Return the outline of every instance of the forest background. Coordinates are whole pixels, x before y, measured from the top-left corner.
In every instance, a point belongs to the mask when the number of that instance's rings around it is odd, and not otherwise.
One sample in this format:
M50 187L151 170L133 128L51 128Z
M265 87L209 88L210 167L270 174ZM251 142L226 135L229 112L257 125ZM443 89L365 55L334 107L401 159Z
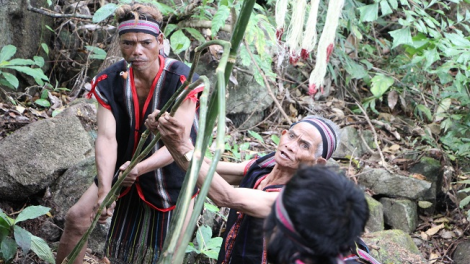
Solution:
M469 170L470 138L469 94L470 56L470 1L379 0L375 1L346 0L336 37L336 45L329 63L324 94L318 94L312 99L308 94L308 77L315 64L315 53L293 65L288 63L288 56L281 51L284 38L279 43L275 35L274 12L276 1L257 1L238 54L239 71L248 66L254 79L273 94L275 103L264 111L263 122L243 129L241 123L232 126L226 140L224 159L236 161L248 159L255 153L271 151L278 139L273 135L291 121L317 110L327 116L335 115L342 126L352 124L373 130L377 123L392 124L391 131L399 133L401 137L382 137L377 149L383 158L372 165L366 157L350 158L348 162L356 165L348 174L353 175L364 165L381 167L390 164L406 169L409 164L393 163L403 149L434 153L451 172L443 184L442 199L444 206L436 214L446 215L453 219L446 229L458 228L464 232L450 241L436 236L430 242L433 247L422 247L423 255L428 259L439 252L437 260L446 263L459 241L468 236ZM68 104L86 93L91 79L103 65L109 65L108 58L118 55L112 44L114 35L112 13L118 5L131 1L35 1L25 0L25 7L31 12L41 14L42 38L35 48L35 56L26 58L16 57L18 43L3 45L0 52L0 96L3 109L15 109L14 114L26 118L18 122L2 123L0 139L27 123L54 116ZM143 1L156 4L164 15L164 32L169 41L166 48L174 56L190 64L194 48L208 40L226 37L241 5L240 1ZM328 2L321 2L317 28L320 35L324 23ZM392 127L395 115L411 121L405 126ZM214 61L220 58L220 49L212 48L207 53ZM342 106L318 110L319 106Z

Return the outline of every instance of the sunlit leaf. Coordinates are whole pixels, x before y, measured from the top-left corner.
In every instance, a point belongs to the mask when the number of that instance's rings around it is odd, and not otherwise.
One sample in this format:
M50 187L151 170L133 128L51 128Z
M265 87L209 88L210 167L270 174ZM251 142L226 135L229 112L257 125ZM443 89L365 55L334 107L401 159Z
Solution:
M35 56L33 57L35 65L37 65L39 67L43 67L45 63L45 61L43 57L39 56Z
M3 47L0 52L0 63L4 61L6 61L10 59L16 52L17 48L15 46L11 45L7 45Z
M383 16L385 16L389 14L393 13L393 11L390 6L388 2L386 0L382 0L381 2L380 0L380 7L382 15Z
M33 68L22 66L6 66L6 68L8 68L13 69L26 74L34 78L36 78L48 81L48 78L40 68Z
M206 244L208 243L212 236L212 232L211 228L205 225L198 227L198 229L196 235L196 239L199 249L204 249L206 248Z
M450 98L444 98L443 100L439 102L438 106L435 113L435 117L434 121L437 122L443 120L450 108L452 101Z
M55 263L55 259L53 254L49 246L48 245L42 238L32 235L31 238L31 249L38 257L47 262L50 263L54 264Z
M179 27L175 24L167 24L166 28L165 26L164 34L167 36L169 36L174 30L178 28Z
M50 211L50 208L42 206L29 206L24 209L23 209L15 220L15 224L19 222L31 219L34 219L45 214Z
M99 8L94 14L92 20L93 23L99 23L101 22L110 16L113 15L115 11L118 7L119 6L113 3L109 3Z
M257 133L251 130L248 131L248 132L250 135L251 136L258 140L259 142L264 143L264 139Z
M272 134L274 135L271 135L271 139L277 146L279 144L280 138L276 135Z
M98 47L92 46L85 46L86 49L92 53L89 57L91 58L89 59L96 59L103 60L105 59L107 55L106 51Z
M416 110L419 111L419 112L422 119L421 113L425 115L425 116L430 122L432 119L432 114L428 107L424 106L426 105L419 104L416 106Z
M38 99L34 101L35 104L36 102L36 104L46 108L50 107L51 105L49 101L45 99Z
M374 21L378 19L378 3L373 3L375 4L372 4L360 7L358 9L360 13L360 22L370 22Z
M41 46L43 50L44 50L47 55L49 55L49 48L46 43L41 43Z
M219 212L219 208L216 206L209 203L204 203L204 208L209 211L212 212L216 213Z
M411 45L413 42L411 35L410 28L408 27L406 27L404 28L392 31L389 32L393 39L393 44L392 48L394 48L402 44Z
M190 44L190 42L189 38L185 35L181 29L172 34L170 38L171 47L174 53L177 54L178 54L184 51L189 48Z
M394 82L393 78L386 76L382 74L378 74L372 78L372 84L371 91L373 95L377 98L381 98L384 93L392 86Z
M206 41L202 34L197 30L193 28L187 27L186 27L183 29L190 33L192 37L193 37L200 42L200 44L204 43Z

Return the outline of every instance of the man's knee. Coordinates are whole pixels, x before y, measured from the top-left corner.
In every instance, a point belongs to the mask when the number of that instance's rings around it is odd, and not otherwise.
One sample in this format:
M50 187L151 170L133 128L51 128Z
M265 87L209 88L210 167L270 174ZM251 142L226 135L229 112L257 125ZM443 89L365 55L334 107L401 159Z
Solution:
M70 228L75 229L79 232L88 229L88 228L91 224L91 210L85 206L79 205L80 204L76 204L70 208L67 213L65 219L65 224L67 228Z

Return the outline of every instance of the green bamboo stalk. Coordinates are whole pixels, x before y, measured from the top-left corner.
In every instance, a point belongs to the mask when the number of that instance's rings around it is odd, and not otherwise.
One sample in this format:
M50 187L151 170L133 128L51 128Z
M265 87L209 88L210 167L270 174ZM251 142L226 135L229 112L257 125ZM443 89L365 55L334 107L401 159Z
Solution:
M243 3L240 15L232 35L231 44L231 49L229 53L229 57L224 72L223 69L222 62L218 65L217 84L218 89L215 89L211 96L209 106L209 117L206 122L204 133L198 135L197 144L201 136L203 137L202 150L206 149L210 138L212 134L212 130L218 115L219 125L217 133L216 142L217 149L213 158L212 163L205 181L200 191L190 220L188 224L187 229L180 242L180 246L173 256L172 249L167 247L168 240L173 240L175 246L181 236L181 229L177 230L170 227L171 238L167 238L162 256L158 263L181 263L185 252L186 246L194 231L196 221L205 199L216 168L217 163L224 149L225 117L225 84L228 83L231 72L236 61L236 57L239 46L241 42L254 6L255 0L248 0ZM193 156L202 159L197 161L198 167L197 172L199 170L205 151L198 150L198 154ZM181 219L180 222L187 218L182 216L180 211L176 211L172 219ZM191 170L196 161L193 160L190 165ZM194 175L187 175L185 177L193 177ZM200 119L200 123L206 120ZM178 205L176 210L178 210L179 204Z
M185 250L185 246L178 247L178 243L181 245L186 245L189 241L190 237L185 241L183 240L181 232L186 218L194 187L196 186L197 177L204 157L203 155L195 155L188 169L183 183L183 187L178 198L176 208L170 224L169 233L171 236L166 239L164 245L159 263L179 263L178 258L181 262L184 256ZM230 43L226 41L217 40L207 42L196 48L196 54L195 59L197 60L202 51L211 45L221 45L225 51L220 61L216 72L222 72L222 74L228 59L228 52L230 48ZM207 108L207 96L205 96L204 101L200 100L199 130L206 131L205 127ZM197 137L195 149L195 153L201 153L201 149L205 149L208 147L202 145L203 141L202 135ZM197 221L190 221L187 228L193 227ZM177 248L184 250L178 254ZM204 89L208 88L206 85L209 85L208 79L206 84ZM225 90L225 86L222 82L222 89ZM189 231L185 231L186 235Z
M224 114L219 113L219 117L216 140L216 151L211 164L210 168L203 185L198 194L191 217L188 223L187 230L182 234L182 238L180 242L181 245L187 245L189 242L195 229L197 220L203 207L204 203L206 197L218 162L224 149L225 123L225 88L226 86L224 76L224 72L228 59L228 52L224 52L222 57L216 70L218 90L218 98L219 112ZM207 149L207 145L203 145L203 136L201 139L196 143L199 143L195 151L196 155L195 156L198 167L191 171L190 177L192 176L197 178L201 165L204 159L205 149ZM176 248L174 263L182 263L186 249L184 246ZM230 47L230 43L226 42L224 46L224 51L228 51Z
M90 227L89 227L87 231L82 237L74 248L62 262L64 264L73 263L87 241L92 231L95 227L104 208L109 206L117 199L121 189L121 183L135 166L139 162L148 155L160 138L160 133L157 133L148 146L139 154L136 152L133 157L130 164L126 169L118 178L118 179L109 192L98 209ZM192 90L202 83L202 79L199 79L190 85L185 89L182 85L175 94L179 94L182 96L175 95L165 104L157 118L157 119L166 111L176 98L178 98L172 108L170 114L172 117L177 109L186 97ZM139 143L140 147L141 147L150 133L148 129L143 133Z

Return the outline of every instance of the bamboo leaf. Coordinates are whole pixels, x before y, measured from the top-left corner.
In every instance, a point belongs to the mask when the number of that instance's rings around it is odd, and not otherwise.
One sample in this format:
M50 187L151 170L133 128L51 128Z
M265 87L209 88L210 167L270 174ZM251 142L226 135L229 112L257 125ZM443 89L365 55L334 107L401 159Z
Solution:
M225 21L226 21L230 14L230 9L227 7L229 6L221 5L218 9L213 18L212 22L211 33L212 31L212 36L215 37L222 26L225 25Z
M15 221L15 224L19 222L31 219L34 219L45 214L50 211L50 208L42 206L31 206L27 207L23 210L21 212L18 216Z
M101 22L110 16L113 15L115 11L118 7L119 6L113 3L109 3L99 8L94 14L92 20L93 23L99 23Z
M411 35L410 28L408 27L406 27L404 28L392 31L389 32L393 39L393 44L392 49L402 44L411 45L413 44L413 41Z

